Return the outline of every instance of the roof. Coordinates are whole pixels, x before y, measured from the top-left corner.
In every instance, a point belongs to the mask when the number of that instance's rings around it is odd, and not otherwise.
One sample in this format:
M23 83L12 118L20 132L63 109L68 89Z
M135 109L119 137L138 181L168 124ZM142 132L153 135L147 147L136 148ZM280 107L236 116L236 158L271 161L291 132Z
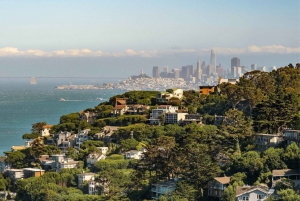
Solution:
M21 150L25 149L25 146L12 146L11 149L14 150Z
M223 184L228 184L230 181L230 177L225 177L227 176L223 177L215 177L214 179L220 183Z
M253 191L258 190L267 194L268 194L269 190L267 186L262 185L259 185L255 186L238 186L236 189L236 197L237 197L246 193L252 192Z
M282 169L280 170L273 170L272 172L272 176L281 176L296 175L300 175L300 173L298 169Z
M23 168L23 170L26 170L34 172L44 172L46 171L42 169L32 168Z
M54 125L49 125L51 124L43 126L43 128L49 129Z

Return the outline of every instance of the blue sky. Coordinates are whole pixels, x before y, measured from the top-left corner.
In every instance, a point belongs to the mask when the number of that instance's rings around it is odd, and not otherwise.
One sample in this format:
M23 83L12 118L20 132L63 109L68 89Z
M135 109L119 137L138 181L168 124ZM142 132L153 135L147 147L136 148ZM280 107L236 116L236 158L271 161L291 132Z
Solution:
M217 62L223 63L225 67L229 67L231 57L238 56L244 59L244 65L256 63L260 66L266 65L270 66L274 65L278 66L290 63L300 62L300 0L260 0L224 1L220 0L158 1L113 1L78 1L74 0L70 1L13 1L0 1L0 61L15 71L1 70L4 67L0 65L0 73L7 75L13 73L19 68L29 74L33 74L44 62L36 62L44 60L49 71L51 67L51 61L60 67L60 73L70 73L70 69L76 69L77 74L84 73L81 69L86 60L91 72L98 67L110 74L110 69L116 69L129 74L138 74L140 70L151 71L151 66L162 65L170 65L169 69L176 68L189 64L195 64L198 54L204 60L209 61L209 49L216 48ZM83 60L77 64L75 60Z

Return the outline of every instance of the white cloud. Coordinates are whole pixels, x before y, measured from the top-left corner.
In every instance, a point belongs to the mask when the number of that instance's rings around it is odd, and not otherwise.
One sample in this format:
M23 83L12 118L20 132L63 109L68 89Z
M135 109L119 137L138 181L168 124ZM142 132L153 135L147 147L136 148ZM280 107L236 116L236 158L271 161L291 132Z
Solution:
M140 57L149 58L160 57L165 55L190 53L199 52L199 50L191 49L181 49L161 50L163 51L156 50L152 50L148 51L144 50L137 51L132 49L127 49L122 52L104 52L99 50L97 51L93 51L87 48L83 49L76 49L56 50L48 52L41 50L34 50L30 49L24 51L14 47L0 47L0 57L20 56L31 57L127 57ZM220 55L234 55L252 53L261 53L284 54L289 54L300 53L300 47L293 48L291 47L285 47L281 45L260 46L252 45L244 48L228 48L216 47L212 48ZM201 52L204 53L209 53L212 49L202 49Z

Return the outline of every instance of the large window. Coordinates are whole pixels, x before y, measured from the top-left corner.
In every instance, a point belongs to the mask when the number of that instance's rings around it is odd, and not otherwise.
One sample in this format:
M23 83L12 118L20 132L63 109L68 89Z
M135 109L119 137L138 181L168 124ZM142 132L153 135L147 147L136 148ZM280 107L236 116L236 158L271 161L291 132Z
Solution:
M264 199L265 196L261 194L258 194L257 197L257 199Z

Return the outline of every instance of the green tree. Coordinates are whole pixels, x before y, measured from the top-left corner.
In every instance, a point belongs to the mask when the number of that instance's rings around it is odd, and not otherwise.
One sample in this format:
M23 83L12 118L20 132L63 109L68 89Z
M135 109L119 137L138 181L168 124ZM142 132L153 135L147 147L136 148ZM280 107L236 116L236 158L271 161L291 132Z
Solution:
M281 190L276 193L279 195L279 200L282 201L293 201L300 200L300 195L296 193L293 189L283 189L285 190Z
M8 154L6 160L5 158L5 162L11 165L11 167L16 168L22 168L27 166L25 165L27 165L25 160L24 160L26 156L25 154L20 151L16 151L12 152Z
M32 132L36 132L39 133L42 129L43 131L43 128L46 124L46 122L38 122L34 124L32 124Z
M122 150L123 151L133 150L137 148L136 147L139 143L138 141L133 138L128 138L130 139L122 140L120 141Z

